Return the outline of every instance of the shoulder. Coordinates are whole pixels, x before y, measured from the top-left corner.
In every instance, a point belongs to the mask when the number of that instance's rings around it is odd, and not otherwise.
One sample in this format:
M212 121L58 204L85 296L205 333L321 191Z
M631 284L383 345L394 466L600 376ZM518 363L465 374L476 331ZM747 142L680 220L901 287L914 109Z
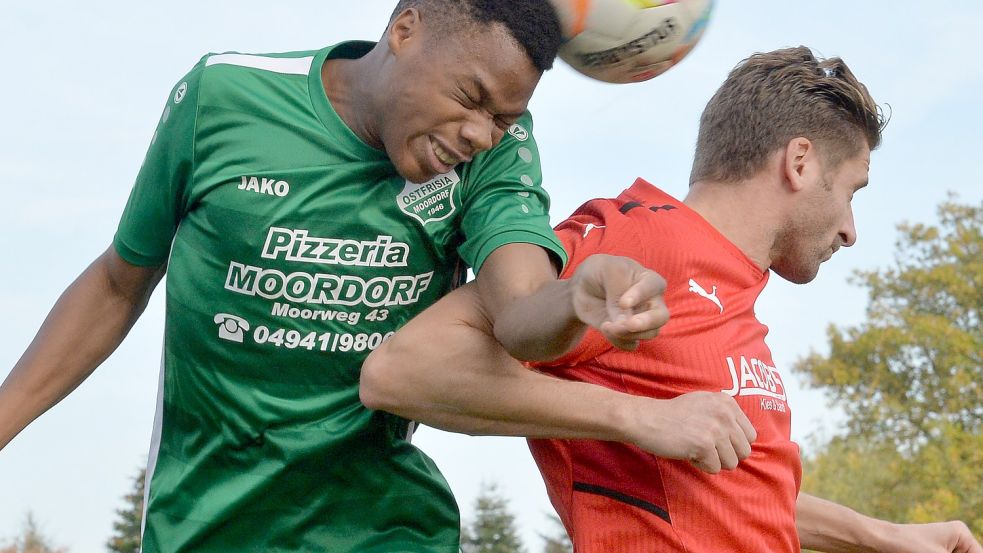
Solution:
M306 87L306 81L311 71L317 51L300 51L293 52L266 54L251 54L236 52L210 53L202 57L192 71L192 75L197 77L201 84L201 91L211 99L219 99L230 95L235 96L246 90L273 83L293 81Z
M592 254L601 253L630 257L647 266L661 263L676 252L689 248L693 241L693 230L683 204L640 179L633 186L615 198L601 198L590 200L578 208L573 214L558 225L555 230L571 258L567 271L572 271L577 263Z
M615 255L627 255L636 259L641 253L638 249L634 224L619 211L620 203L617 198L598 198L589 201L582 205L571 215L555 227L555 231L569 257L570 261L564 271L563 276L569 276L583 260L591 255L601 253Z
M532 139L533 125L532 113L527 110L507 129L502 141L507 144L510 143L521 143L526 142Z
M208 53L200 59L199 64L212 75L216 73L233 76L248 74L267 74L271 76L282 75L309 75L315 57L319 51L302 51L278 53L256 54L230 51L221 53Z

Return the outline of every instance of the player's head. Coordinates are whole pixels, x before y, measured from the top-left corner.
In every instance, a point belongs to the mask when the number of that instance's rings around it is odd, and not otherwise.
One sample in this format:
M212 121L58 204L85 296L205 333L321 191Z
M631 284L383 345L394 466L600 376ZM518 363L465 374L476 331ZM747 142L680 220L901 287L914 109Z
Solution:
M756 54L738 64L712 98L702 114L691 180L736 184L773 171L788 192L785 221L772 251L771 268L791 282L804 283L816 277L820 263L830 258L840 246L851 246L856 239L851 203L854 192L867 183L870 152L880 144L885 118L868 91L840 58L817 59L807 47L797 47Z
M523 112L543 72L551 67L561 41L560 26L555 12L547 0L401 0L395 9L383 40L391 55L380 77L389 99L386 111L379 123L380 140L399 172L408 179L419 182L448 171L452 166L498 144L507 129Z
M884 121L879 108L869 93L840 58L817 59L808 47L801 46L752 55L737 65L709 102L702 114L695 156L690 181L740 182L753 176L763 169L771 156L797 137L804 137L817 144L831 168L844 159L856 155L864 149L873 150L879 145Z

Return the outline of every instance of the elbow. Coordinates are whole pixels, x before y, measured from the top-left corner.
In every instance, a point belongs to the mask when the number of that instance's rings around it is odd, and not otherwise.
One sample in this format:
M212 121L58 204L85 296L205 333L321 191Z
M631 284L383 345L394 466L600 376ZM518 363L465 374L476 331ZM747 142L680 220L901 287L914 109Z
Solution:
M530 361L529 357L528 344L524 344L519 340L515 339L514 334L508 326L504 324L496 324L492 331L494 339L501 345L510 356L520 361Z
M495 325L493 332L494 338L505 350L511 357L521 362L546 362L551 361L562 356L565 352L558 339L552 339L524 340L517 337L513 331L505 326Z
M385 411L399 414L400 406L397 400L398 395L395 391L394 378L392 373L395 362L394 356L390 352L386 344L382 344L379 348L372 352L363 363L360 374L359 391L359 399L368 409Z

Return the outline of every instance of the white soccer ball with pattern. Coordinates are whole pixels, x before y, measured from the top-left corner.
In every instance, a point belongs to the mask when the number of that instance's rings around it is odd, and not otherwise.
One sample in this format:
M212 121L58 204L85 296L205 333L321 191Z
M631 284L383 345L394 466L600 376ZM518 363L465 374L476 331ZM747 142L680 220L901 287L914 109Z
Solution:
M646 81L662 73L680 61L695 45L700 38L709 20L715 0L551 0L559 16L565 41L559 52L561 59L583 74L606 82L621 83Z

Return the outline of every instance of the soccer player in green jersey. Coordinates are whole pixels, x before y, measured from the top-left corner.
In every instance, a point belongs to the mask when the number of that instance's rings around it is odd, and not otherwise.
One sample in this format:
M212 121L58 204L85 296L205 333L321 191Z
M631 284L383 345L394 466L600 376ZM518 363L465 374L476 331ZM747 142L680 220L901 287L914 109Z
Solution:
M492 318L530 323L540 314L558 311L546 324L529 326L530 347L538 348L544 336L558 337L545 348L564 349L587 322L602 329L613 341L626 346L651 335L667 316L660 303L662 280L627 259L600 257L569 284L555 284L556 270L566 257L550 227L527 103L544 70L552 64L560 39L556 17L546 0L402 0L379 43L347 42L315 51L268 55L208 54L173 86L111 246L64 293L0 389L0 447L84 380L121 342L166 271L166 322L156 420L148 468L142 551L328 551L342 553L457 552L460 525L456 501L431 460L409 443L410 421L365 407L359 400L360 367L367 355L403 324L458 284L470 265ZM500 415L548 436L553 416L570 417L571 413L527 415L503 403Z

